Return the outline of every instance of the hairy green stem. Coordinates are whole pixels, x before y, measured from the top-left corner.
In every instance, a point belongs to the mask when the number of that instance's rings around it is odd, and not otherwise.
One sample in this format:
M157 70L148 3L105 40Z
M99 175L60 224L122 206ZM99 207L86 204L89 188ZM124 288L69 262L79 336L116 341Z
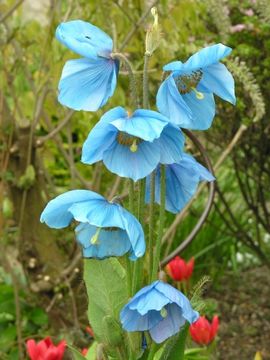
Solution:
M139 98L137 92L137 84L133 69L131 64L125 55L121 53L112 53L111 56L113 59L117 59L124 63L125 64L129 75L130 85L131 96L134 108L136 109L137 108L140 106L139 102Z
M175 347L173 353L173 359L182 360L184 360L184 357L186 340L188 333L189 329L189 325L187 322L184 327L181 329L180 330L179 336Z
M134 183L132 179L129 179L129 211L132 213L134 213Z
M159 223L159 227L156 245L154 254L151 281L154 281L156 278L158 270L160 259L161 245L163 233L164 224L165 220L165 209L166 187L166 170L165 165L160 165L160 206Z
M149 217L149 234L148 241L149 261L149 279L151 280L152 275L153 261L153 246L154 226L154 212L155 192L155 171L153 171L150 176L150 198Z
M143 108L147 109L148 107L149 109L149 92L148 75L148 67L150 56L146 54L145 53L144 60L143 78Z
M141 285L143 277L143 258L137 259L134 265L133 279L132 292L133 294L137 292L141 287ZM145 179L143 179L139 181L138 186L138 195L137 214L137 218L140 223L143 218L144 214L144 206L145 186Z
M125 256L126 262L126 266L127 282L127 288L129 297L132 296L132 265L130 260L128 256L128 255Z
M127 279L127 284L128 292L129 296L132 296L133 286L133 265L130 260L127 254L126 256L126 261ZM134 211L134 183L132 179L129 179L129 210L132 214Z

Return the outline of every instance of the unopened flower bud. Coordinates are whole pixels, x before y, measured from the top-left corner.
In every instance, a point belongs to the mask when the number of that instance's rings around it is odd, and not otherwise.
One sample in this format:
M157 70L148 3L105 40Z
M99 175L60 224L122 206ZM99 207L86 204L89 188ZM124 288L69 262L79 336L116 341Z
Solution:
M154 21L152 25L147 31L146 36L146 49L145 54L149 56L151 56L155 50L156 50L159 45L161 37L161 35L158 22L158 12L156 7L151 8L151 12L154 18Z

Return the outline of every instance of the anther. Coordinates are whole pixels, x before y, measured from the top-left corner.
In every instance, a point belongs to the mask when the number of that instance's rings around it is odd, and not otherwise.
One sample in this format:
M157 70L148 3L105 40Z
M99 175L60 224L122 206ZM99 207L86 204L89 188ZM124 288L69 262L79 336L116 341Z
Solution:
M194 87L190 88L195 92L196 96L196 98L200 100L204 99L204 94L200 92Z
M134 153L135 152L136 152L138 148L137 143L137 139L134 139L131 146L130 147L130 151Z
M102 228L98 228L95 234L91 237L90 242L92 245L97 245L98 243L100 233L101 229Z
M164 318L166 318L166 317L168 314L167 310L164 308L163 307L160 311L161 316Z

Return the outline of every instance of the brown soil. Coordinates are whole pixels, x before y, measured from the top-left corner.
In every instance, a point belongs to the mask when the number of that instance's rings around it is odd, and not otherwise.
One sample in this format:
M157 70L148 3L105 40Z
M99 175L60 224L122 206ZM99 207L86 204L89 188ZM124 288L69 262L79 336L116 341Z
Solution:
M220 313L220 324L218 348L218 360L253 360L255 355L256 351L260 351L264 360L270 359L270 270L264 267L260 267L247 270L236 275L235 274L227 275L222 279L218 290L211 291L211 297L215 298L218 302L218 309Z

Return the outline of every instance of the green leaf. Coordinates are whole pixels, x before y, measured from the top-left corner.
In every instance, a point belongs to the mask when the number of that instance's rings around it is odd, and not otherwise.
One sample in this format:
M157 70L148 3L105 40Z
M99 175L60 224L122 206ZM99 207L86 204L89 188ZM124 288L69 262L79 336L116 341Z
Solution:
M183 328L181 328L179 333L175 336L172 337L166 344L163 352L160 358L160 360L183 360L184 358L184 353L186 340L188 333L189 329L189 325L186 321L186 323Z
M34 308L29 314L29 319L36 325L37 325L41 326L47 324L48 320L48 317L46 313L40 308Z
M88 350L86 357L87 360L96 360L96 354L97 346L97 342L94 342Z
M119 321L119 313L122 307L124 306L128 299L126 283L126 273L124 269L117 259L113 258L102 260L87 259L84 263L84 278L87 290L89 302L88 311L88 318L94 332L95 338L98 342L106 343L106 339L104 339L103 318L110 315L112 319Z
M76 360L84 360L86 359L77 349L72 346L68 344L68 347L72 354L73 359Z

